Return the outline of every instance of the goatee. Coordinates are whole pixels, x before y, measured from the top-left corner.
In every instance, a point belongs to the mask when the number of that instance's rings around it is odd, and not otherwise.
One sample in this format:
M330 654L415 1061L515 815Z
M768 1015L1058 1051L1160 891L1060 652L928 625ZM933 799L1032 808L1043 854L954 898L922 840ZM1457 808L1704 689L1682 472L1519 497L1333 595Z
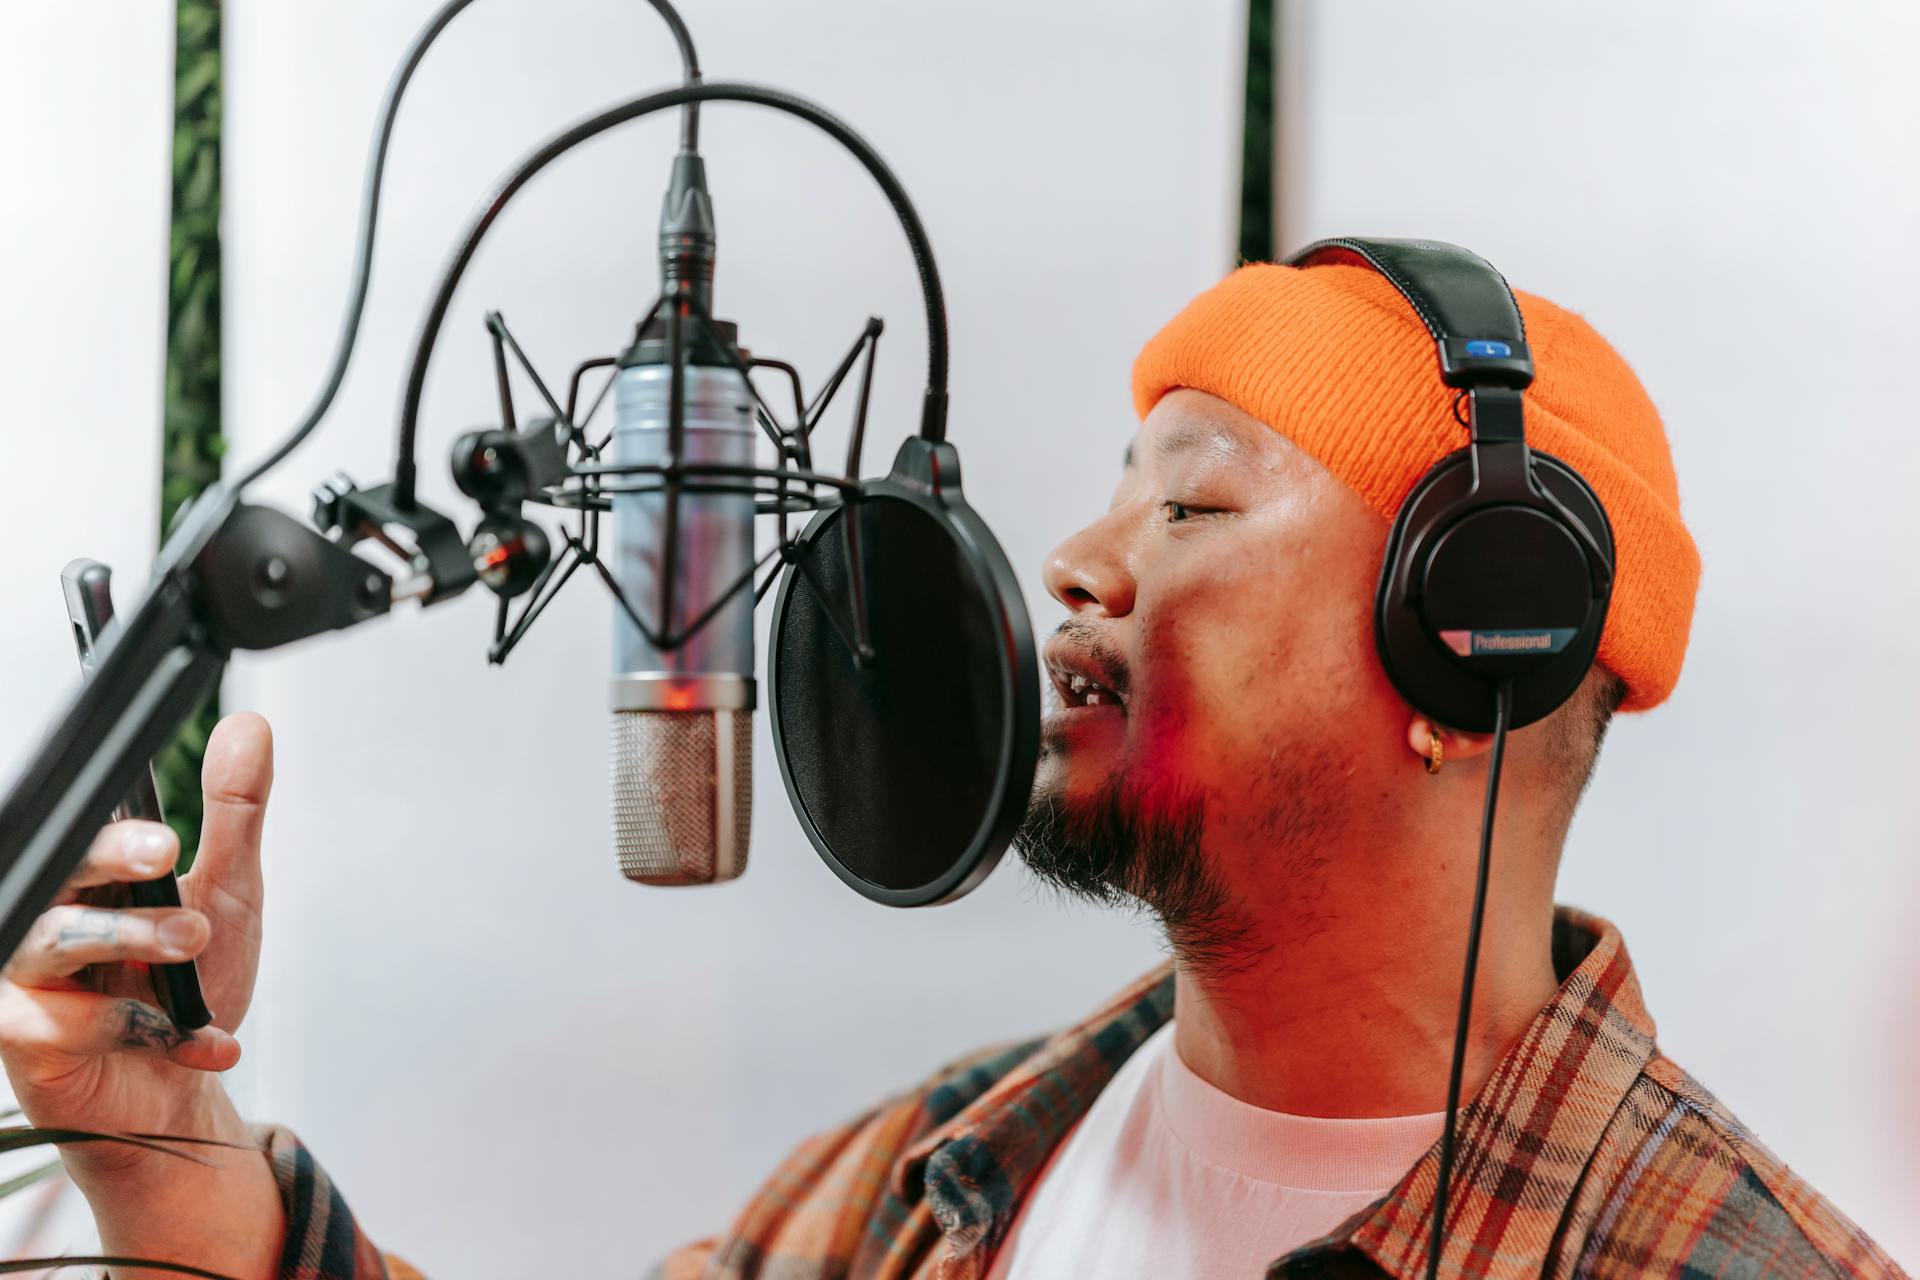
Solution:
M1201 851L1206 812L1199 792L1178 787L1133 785L1120 776L1108 779L1090 799L1069 804L1058 784L1038 784L1014 843L1024 862L1044 884L1102 905L1143 908L1158 918L1181 965L1202 979L1216 979L1242 972L1257 962L1267 949L1255 942L1251 925L1235 907L1233 895L1211 870ZM1058 756L1064 746L1050 733L1043 745L1043 759Z

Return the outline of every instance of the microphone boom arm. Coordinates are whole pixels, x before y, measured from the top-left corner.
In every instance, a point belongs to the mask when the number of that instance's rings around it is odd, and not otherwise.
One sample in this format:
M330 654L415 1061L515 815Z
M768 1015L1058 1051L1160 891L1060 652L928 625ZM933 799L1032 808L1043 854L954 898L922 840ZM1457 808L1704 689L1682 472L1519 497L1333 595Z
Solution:
M392 578L314 530L272 508L241 502L232 486L217 484L192 501L161 550L146 596L124 621L102 636L96 673L81 689L0 804L0 956L11 956L40 912L72 874L112 806L216 684L233 649L266 649L355 624L389 611Z

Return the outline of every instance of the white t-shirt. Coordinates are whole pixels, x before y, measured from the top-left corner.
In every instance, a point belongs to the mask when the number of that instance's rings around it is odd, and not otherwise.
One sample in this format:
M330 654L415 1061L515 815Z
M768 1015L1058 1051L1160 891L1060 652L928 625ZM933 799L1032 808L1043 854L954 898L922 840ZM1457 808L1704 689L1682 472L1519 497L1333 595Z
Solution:
M1062 1145L1029 1193L989 1273L989 1280L1050 1280L1077 1275L1164 1280L1257 1280L1275 1258L1323 1235L1386 1194L1440 1137L1444 1113L1377 1119L1332 1119L1294 1116L1242 1103L1199 1077L1178 1057L1171 1021L1153 1034L1120 1069Z

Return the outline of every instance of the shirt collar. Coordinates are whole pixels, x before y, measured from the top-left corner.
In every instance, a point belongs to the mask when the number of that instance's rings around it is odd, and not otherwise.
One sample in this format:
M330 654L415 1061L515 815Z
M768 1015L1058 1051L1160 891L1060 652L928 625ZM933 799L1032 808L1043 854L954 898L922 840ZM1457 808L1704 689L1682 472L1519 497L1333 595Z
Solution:
M1540 1274L1559 1219L1608 1123L1654 1053L1654 1028L1618 930L1604 919L1562 907L1555 912L1553 950L1562 985L1460 1115L1442 1276L1513 1280ZM893 1169L894 1192L909 1201L923 1193L956 1258L1003 1238L1017 1208L1053 1152L1128 1056L1173 1014L1171 966L1163 966L1137 980L1086 1020L1054 1037L945 1123L915 1143ZM1440 1155L1436 1143L1385 1198L1330 1235L1277 1261L1270 1274L1346 1249L1357 1249L1398 1280L1422 1280Z
M1511 1280L1541 1276L1568 1203L1604 1132L1654 1053L1655 1030L1618 929L1600 918L1563 907L1555 911L1553 950L1563 983L1459 1116L1441 1277ZM1425 1274L1439 1159L1437 1143L1381 1202L1326 1238L1279 1261L1269 1274L1285 1274L1290 1264L1329 1250L1358 1249L1397 1280L1420 1280Z
M970 1253L982 1242L999 1243L1017 1208L1053 1152L1130 1055L1171 1016L1175 997L1171 965L1164 965L1132 984L1079 1024L1054 1036L951 1118L911 1145L892 1170L892 1192L908 1204L923 1194L956 1259Z

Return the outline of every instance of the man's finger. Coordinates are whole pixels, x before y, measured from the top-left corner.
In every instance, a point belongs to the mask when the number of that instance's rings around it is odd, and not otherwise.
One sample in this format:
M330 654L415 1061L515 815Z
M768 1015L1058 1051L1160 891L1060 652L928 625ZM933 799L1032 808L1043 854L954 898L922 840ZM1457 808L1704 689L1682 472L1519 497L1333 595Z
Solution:
M255 713L243 712L223 717L209 738L202 769L204 804L201 838L192 876L205 878L257 910L260 896L259 852L266 805L273 781L272 736L267 722Z
M96 835L82 863L63 890L61 901L70 901L77 890L112 884L151 880L162 876L173 868L178 856L178 841L171 829L161 823L138 820L109 823Z
M57 906L42 914L5 968L5 977L24 987L71 986L66 980L88 965L134 961L149 963L181 962L203 950L210 936L206 918L195 911L163 909L111 910L85 906Z
M88 992L37 990L6 984L0 987L0 1045L10 1058L50 1054L65 1057L94 1057L121 1052L163 1057L196 1070L223 1071L238 1063L239 1043L228 1033L211 1026L190 1032L177 1027L162 1010L137 1000Z

